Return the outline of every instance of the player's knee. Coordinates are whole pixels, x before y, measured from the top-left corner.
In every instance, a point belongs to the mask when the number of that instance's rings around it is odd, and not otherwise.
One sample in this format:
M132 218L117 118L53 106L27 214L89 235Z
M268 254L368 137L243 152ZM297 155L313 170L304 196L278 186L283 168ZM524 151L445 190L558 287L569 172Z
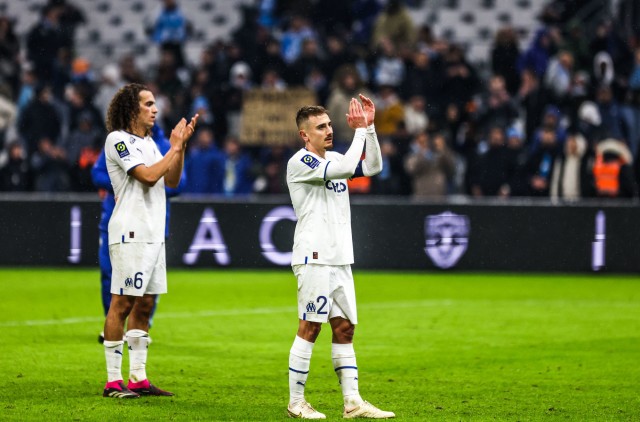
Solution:
M351 343L353 340L355 329L355 325L348 323L344 323L333 327L333 334L335 339L340 343Z
M305 321L300 324L298 331L298 336L308 341L314 342L318 336L321 330L322 324L308 321Z

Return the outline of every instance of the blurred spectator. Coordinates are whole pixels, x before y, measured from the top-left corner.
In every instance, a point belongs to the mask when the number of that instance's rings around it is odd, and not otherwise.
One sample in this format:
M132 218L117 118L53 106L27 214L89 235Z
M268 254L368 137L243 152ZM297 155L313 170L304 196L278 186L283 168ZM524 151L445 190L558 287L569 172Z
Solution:
M77 130L79 126L79 119L81 115L91 115L91 126L106 135L106 129L102 115L99 109L91 102L90 97L89 86L82 84L68 86L66 91L67 121L67 132L71 132Z
M375 122L376 129L379 136L392 136L399 130L400 124L404 122L404 105L393 87L389 85L379 86L378 97L375 102L376 107Z
M540 80L533 69L524 69L521 74L522 81L519 90L517 99L524 112L524 124L525 138L529 141L533 139L536 130L541 124L543 112L547 103L547 95L540 85Z
M576 126L578 132L584 136L589 146L593 146L598 141L607 137L606 132L602 127L602 121L598 107L593 101L584 101L579 107L578 112Z
M492 126L488 133L488 148L478 159L477 167L474 170L476 174L472 178L472 193L474 197L491 196L499 196L506 197L510 195L510 178L514 165L511 161L512 156L509 153L506 147L505 133L501 126Z
M252 193L255 174L255 169L249 155L244 152L237 138L232 136L228 136L225 141L223 154L224 160L224 168L223 191L224 195L242 195Z
M29 163L27 159L27 155L21 143L17 140L13 140L7 143L5 150L0 152L0 191L27 191L29 188L29 182L30 170Z
M349 102L351 98L357 98L358 94L361 93L370 99L373 95L364 85L356 68L350 65L346 65L338 69L335 74L327 101L327 108L333 117L332 121L332 125L334 132L334 144L337 150L341 150L346 146L350 145L354 132L349 126L344 116L349 113ZM376 107L379 109L377 102Z
M522 131L515 125L507 129L506 134L506 148L507 160L509 164L508 170L509 190L509 196L521 196L526 195L526 186L523 179L523 169L528 158L525 146L525 140Z
M107 114L108 107L112 98L124 84L120 76L120 71L117 65L113 63L109 63L102 68L101 76L96 94L93 99L93 104L97 107L100 112L101 116L106 116Z
M32 100L38 80L33 69L33 65L29 63L25 63L22 69L21 76L21 85L18 94L17 102L18 110L19 115L31 100Z
M543 78L547 68L549 60L555 53L557 47L554 40L557 36L553 36L558 32L555 30L551 30L547 28L541 28L536 33L530 46L520 57L518 64L519 71L529 69L534 72L535 76L539 79Z
M412 54L412 59L408 62L400 91L401 96L404 100L408 100L412 95L420 95L424 97L425 101L425 112L431 117L440 118L443 113L442 95L443 85L442 61L438 55L432 55L424 51L417 51Z
M596 194L598 197L613 198L634 198L638 196L638 189L633 172L632 163L633 162L631 154L628 148L624 143L614 139L608 139L599 143L596 148L596 155L593 167L593 175Z
M602 85L596 89L596 103L602 122L603 129L608 137L628 142L630 129L619 103L614 99L612 89L606 85Z
M320 73L324 67L324 60L321 58L317 41L313 38L307 38L302 41L300 55L290 64L288 72L287 81L290 85L299 86L305 85L309 74L315 71Z
M65 46L60 27L60 16L63 8L59 5L50 3L43 7L40 19L32 29L28 33L26 42L27 52L27 58L34 66L34 72L40 82L51 81L54 74L54 66L58 57L59 50Z
M241 115L244 92L252 88L253 86L251 70L247 63L241 61L234 64L230 70L229 83L224 93L224 109L226 113L227 129L227 134L233 136L239 136L241 124Z
M42 192L64 192L70 190L70 186L69 167L65 150L48 137L42 137L37 142L37 148L30 158L30 164L34 177L34 190Z
M65 155L68 161L71 178L71 188L75 191L94 191L95 189L91 176L91 171L100 154L104 141L106 135L104 127L96 123L96 118L95 114L88 110L83 110L76 117L76 121L77 127L72 130L62 145L65 151Z
M184 191L189 193L204 194L223 194L224 164L222 153L216 146L214 132L209 128L205 126L198 129L193 140L193 144L190 148L185 159L185 173L187 178L187 182Z
M518 111L515 103L507 90L503 77L498 75L493 75L489 81L487 93L482 96L477 112L479 123L482 129L483 134L487 133L490 128L497 126L504 128L511 126L512 122L518 117Z
M352 15L354 19L352 27L353 41L355 44L364 48L368 47L371 41L374 24L382 8L381 3L377 0L352 0Z
M373 74L373 80L378 89L382 86L391 86L399 90L405 75L405 68L404 61L400 58L396 49L390 40L383 38L378 43L372 70Z
M533 196L549 197L550 184L555 162L559 152L557 137L557 133L553 128L547 127L542 127L540 134L540 146L532 152L525 165L524 172L525 181L527 185L528 195Z
M518 61L520 56L520 52L517 35L516 31L511 27L503 27L496 32L491 52L491 67L493 74L501 76L505 81L507 90L511 95L515 95L520 84L520 79L517 71Z
M281 55L280 48L280 43L275 37L270 37L266 42L265 46L259 50L255 58L251 63L252 66L255 71L255 81L258 82L262 81L266 72L272 70L278 73L281 77L285 77L288 67Z
M178 96L184 95L185 86L178 73L179 67L179 60L174 50L166 49L162 49L160 53L160 58L156 70L154 81L157 86L160 93L167 96L172 102L176 102Z
M65 0L49 0L48 4L60 7L60 15L59 17L60 29L62 40L62 45L70 51L74 51L75 47L75 42L76 30L79 25L86 24L87 21L84 12L80 8Z
M631 151L635 157L640 149L640 69L640 47L635 50L635 60L633 69L629 77L629 90L628 99L631 115L630 121L633 126L631 132L634 136L632 135L629 140Z
M384 8L375 19L371 42L371 47L376 47L384 40L389 40L396 51L401 51L413 47L416 37L416 32L412 18L407 8L401 0L388 0Z
M552 101L559 103L567 97L571 88L573 79L573 70L574 60L572 54L567 51L561 51L550 60L545 76L545 86L549 89L552 96Z
M404 121L407 132L412 136L428 129L429 119L425 110L426 106L424 97L420 95L414 95L409 98L407 105L404 109Z
M186 42L188 34L188 22L179 7L176 0L162 0L163 5L158 13L156 18L149 30L153 41L160 45L162 51L172 52L175 58L175 63L178 68L185 66L185 61L182 47Z
M52 103L52 96L50 87L44 84L41 84L36 87L34 97L20 114L18 118L18 131L25 143L29 158L40 148L38 144L42 138L46 138L54 145L60 135L62 130L62 119L57 110Z
M293 15L286 30L282 33L281 40L282 57L287 64L291 64L295 62L302 52L303 42L307 39L316 39L316 34L306 18L300 15Z
M336 34L327 34L325 43L326 57L324 61L324 71L328 80L333 80L336 71L346 65L354 65L359 61L359 57L347 46L342 34ZM338 0L342 3L346 3L342 0Z
M15 104L9 97L10 93L9 88L0 86L0 151L3 149L5 142L7 132L14 127L18 111Z
M558 156L554 165L551 180L550 197L556 199L573 200L577 200L581 198L592 196L592 188L593 184L592 173L590 165L590 157L587 151L587 142L581 134L568 134L564 149Z
M279 91L284 91L287 87L286 83L277 70L267 68L262 75L262 79L260 82L260 89Z
M0 16L0 79L9 91L9 98L16 101L20 88L20 73L21 73L19 56L20 54L20 41L14 31L14 21L5 16Z
M397 147L390 139L386 138L381 140L380 144L383 163L382 171L377 175L372 178L371 193L381 195L401 195L410 193L410 186L408 190L404 185L405 180L407 177L404 170L403 157L398 151Z
M460 46L452 45L447 50L444 60L444 80L443 82L444 90L443 94L447 103L454 103L461 108L465 108L474 95L477 93L480 87L480 81L474 68L468 63Z
M120 58L119 63L120 76L124 84L125 83L145 83L146 79L143 77L142 73L138 67L135 56L132 54L125 54Z
M447 194L449 184L453 176L455 168L455 163L453 154L446 145L446 141L442 135L436 134L431 142L427 132L422 132L415 137L411 147L411 151L405 161L405 169L408 175L412 178L413 194L413 198L434 197L441 197Z
M259 193L274 194L284 194L288 193L286 181L286 166L291 154L284 146L273 146L264 151L266 156L262 159L262 173L257 179L255 183L255 191Z
M560 48L563 50L570 52L574 59L574 67L576 71L589 71L591 66L591 55L589 51L588 38L582 25L577 20L569 23L567 27L566 34L561 43Z
M535 132L529 149L533 152L537 150L542 142L543 132L546 130L551 130L555 132L555 145L560 150L564 147L564 143L566 139L566 129L562 120L563 117L561 112L558 107L552 104L548 104L545 108L540 126Z

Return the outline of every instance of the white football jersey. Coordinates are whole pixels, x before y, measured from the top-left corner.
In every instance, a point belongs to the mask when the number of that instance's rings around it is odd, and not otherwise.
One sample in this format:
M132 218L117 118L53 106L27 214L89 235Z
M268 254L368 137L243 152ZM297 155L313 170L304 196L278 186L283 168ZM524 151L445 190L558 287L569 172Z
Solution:
M292 265L302 264L347 265L354 262L352 239L349 193L346 179L332 180L325 180L326 167L332 161L340 161L344 156L336 152L327 151L324 159L303 148L294 154L287 164L287 182L293 206L298 220L295 228L292 261Z
M105 144L106 165L113 188L116 201L115 207L108 226L109 244L134 242L157 243L164 242L166 218L166 200L164 182L164 176L153 187L147 186L128 174L130 170L139 165L150 166L161 160L163 156L150 136L142 138L124 131L114 131L108 135Z

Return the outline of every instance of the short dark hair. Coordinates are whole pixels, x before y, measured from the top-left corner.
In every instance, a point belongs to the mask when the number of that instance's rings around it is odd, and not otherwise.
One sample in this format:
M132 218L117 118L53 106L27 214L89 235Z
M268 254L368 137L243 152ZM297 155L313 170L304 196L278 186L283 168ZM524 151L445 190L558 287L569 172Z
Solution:
M136 83L131 83L123 87L118 91L110 102L107 114L106 125L109 132L120 130L131 130L131 127L140 110L139 99L140 91L151 91L144 85Z
M311 105L307 105L300 108L297 113L296 118L296 123L298 128L300 129L301 125L305 122L312 116L319 116L324 114L328 114L327 110L324 107L320 106Z

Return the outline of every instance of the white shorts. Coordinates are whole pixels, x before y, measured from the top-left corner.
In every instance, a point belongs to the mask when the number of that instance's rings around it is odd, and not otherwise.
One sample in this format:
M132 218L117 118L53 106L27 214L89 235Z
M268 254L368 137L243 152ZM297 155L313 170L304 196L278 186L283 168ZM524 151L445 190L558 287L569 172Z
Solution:
M291 266L298 282L298 310L300 319L310 321L323 323L334 317L341 317L347 319L353 324L357 324L357 313L354 282L350 265L333 266L309 264L305 265L302 264Z
M146 294L156 295L167 293L165 243L120 243L109 245L109 253L112 266L111 289L112 294L132 296L142 296Z

